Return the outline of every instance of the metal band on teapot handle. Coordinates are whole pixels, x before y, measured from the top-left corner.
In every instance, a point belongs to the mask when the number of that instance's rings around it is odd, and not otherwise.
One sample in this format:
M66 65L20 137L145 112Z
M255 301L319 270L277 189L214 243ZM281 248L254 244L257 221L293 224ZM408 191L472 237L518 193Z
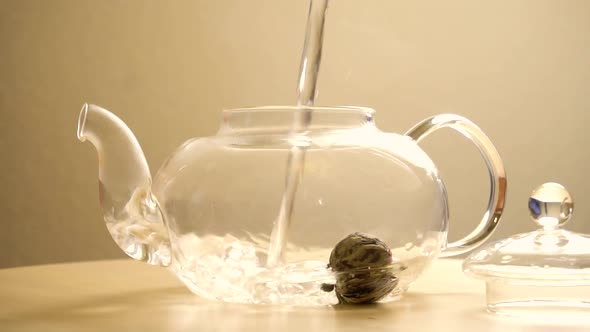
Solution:
M416 125L405 134L418 142L436 130L443 128L450 128L455 130L460 133L476 145L481 154L484 159L488 169L490 181L490 194L487 209L481 221L478 225L470 234L459 240L448 244L443 250L441 254L442 257L454 256L465 253L475 248L484 242L491 236L499 221L504 208L507 185L506 176L503 163L498 152L490 140L477 125L465 118L454 114L442 114L425 119Z

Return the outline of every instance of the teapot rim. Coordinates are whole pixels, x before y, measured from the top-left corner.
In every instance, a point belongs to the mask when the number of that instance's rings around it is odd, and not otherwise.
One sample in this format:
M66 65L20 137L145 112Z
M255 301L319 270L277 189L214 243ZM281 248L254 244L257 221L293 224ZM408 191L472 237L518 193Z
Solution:
M270 105L266 106L251 106L232 108L223 109L222 113L226 114L239 113L268 112L280 112L311 111L321 113L331 113L335 112L342 113L344 112L349 113L360 113L369 115L373 115L376 111L372 108L363 106L344 105L342 106L311 106L299 105L301 106L293 105Z

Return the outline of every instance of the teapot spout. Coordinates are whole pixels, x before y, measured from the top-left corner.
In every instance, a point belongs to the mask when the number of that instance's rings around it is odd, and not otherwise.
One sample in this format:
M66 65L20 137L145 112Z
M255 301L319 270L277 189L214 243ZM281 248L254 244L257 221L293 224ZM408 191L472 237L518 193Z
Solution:
M98 153L99 191L100 204L107 227L114 240L124 252L132 258L145 261L151 264L167 266L170 262L170 244L167 230L165 226L164 216L156 199L151 192L151 174L143 152L136 138L124 122L112 113L96 105L84 104L79 115L77 134L78 139L83 142L87 140L94 145Z

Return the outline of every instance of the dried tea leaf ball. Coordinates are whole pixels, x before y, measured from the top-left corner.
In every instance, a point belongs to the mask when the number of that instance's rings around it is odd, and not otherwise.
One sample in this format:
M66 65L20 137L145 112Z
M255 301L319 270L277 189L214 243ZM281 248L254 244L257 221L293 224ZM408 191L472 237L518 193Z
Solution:
M364 304L373 303L383 298L394 290L398 282L391 269L393 258L390 250L386 244L377 238L367 234L358 232L349 235L338 243L334 248L331 253L328 267L336 274L336 285L322 284L322 290L330 292L334 288L340 303L351 304Z

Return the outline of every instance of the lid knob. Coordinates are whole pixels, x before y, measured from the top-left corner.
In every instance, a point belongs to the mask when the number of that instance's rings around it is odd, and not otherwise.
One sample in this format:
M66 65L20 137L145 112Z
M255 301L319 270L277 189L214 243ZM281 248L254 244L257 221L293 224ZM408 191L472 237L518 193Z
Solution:
M546 230L551 230L559 228L567 222L572 216L574 206L572 197L566 189L561 184L548 182L543 184L534 190L530 196L528 205L531 217L535 222Z

